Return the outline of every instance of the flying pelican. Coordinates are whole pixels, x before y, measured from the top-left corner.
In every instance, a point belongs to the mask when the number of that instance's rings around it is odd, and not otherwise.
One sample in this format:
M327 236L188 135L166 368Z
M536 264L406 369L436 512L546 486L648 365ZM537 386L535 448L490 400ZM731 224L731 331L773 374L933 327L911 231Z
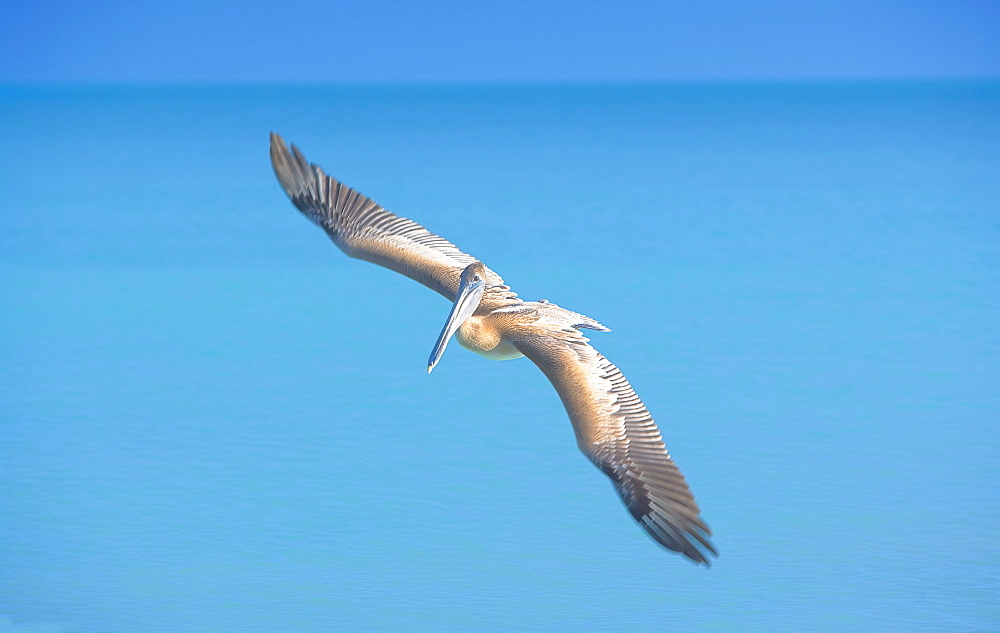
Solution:
M610 331L595 320L545 301L521 301L495 272L448 241L412 221L389 212L375 202L327 175L319 166L309 163L294 144L290 149L279 135L271 133L270 157L279 182L294 205L315 224L324 229L333 242L349 256L372 262L408 276L453 301L453 306L428 360L428 374L436 366L453 334L462 346L493 361L526 357L535 363L553 384L569 414L580 450L609 478L632 516L658 544L708 566L708 555L717 555L708 526L700 519L700 511L685 480L668 453L656 423L621 371L590 345L579 329Z

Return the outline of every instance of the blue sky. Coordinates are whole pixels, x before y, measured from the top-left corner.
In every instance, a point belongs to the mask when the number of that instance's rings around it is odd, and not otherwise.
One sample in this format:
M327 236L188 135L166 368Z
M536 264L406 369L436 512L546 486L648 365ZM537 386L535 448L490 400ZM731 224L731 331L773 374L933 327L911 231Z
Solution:
M0 26L0 82L151 82L505 81L893 79L979 78L1000 76L1000 1L806 1L604 2L476 2L445 0L413 3L384 0L345 3L326 0L283 2L251 0L140 2L118 0L87 2L43 1L7 3Z

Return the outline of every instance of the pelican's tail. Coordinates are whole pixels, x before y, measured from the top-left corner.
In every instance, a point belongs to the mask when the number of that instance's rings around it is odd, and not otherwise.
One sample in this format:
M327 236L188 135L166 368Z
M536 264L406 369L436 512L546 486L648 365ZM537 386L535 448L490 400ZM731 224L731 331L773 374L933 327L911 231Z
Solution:
M612 330L591 317L568 310L544 299L536 302L524 302L501 308L496 312L516 312L529 311L538 315L542 321L551 326L566 328L573 328L577 330L585 328L609 333Z
M609 332L612 330L592 318L578 313L571 313L578 317L578 322L572 326L578 329L583 328L605 332Z
M569 321L568 325L574 328L579 329L583 328L595 330L603 332L609 332L612 330L596 320L588 316L565 309L543 300L544 303L551 307L558 309L562 314L562 318Z

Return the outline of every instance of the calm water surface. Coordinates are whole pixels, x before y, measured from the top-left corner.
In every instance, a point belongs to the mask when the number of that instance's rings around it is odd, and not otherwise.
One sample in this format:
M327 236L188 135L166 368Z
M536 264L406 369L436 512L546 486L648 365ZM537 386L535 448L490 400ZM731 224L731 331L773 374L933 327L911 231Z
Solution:
M1 632L458 631L984 631L1000 629L1000 84L220 88L0 88L0 626ZM270 172L266 136L272 128L294 141L331 173L481 257L527 299L545 298L597 318L615 330L592 338L624 371L651 409L714 529L722 557L707 571L659 549L631 522L605 478L579 454L555 391L529 361L490 363L453 345L432 377L423 368L449 304L412 281L344 256L290 206Z

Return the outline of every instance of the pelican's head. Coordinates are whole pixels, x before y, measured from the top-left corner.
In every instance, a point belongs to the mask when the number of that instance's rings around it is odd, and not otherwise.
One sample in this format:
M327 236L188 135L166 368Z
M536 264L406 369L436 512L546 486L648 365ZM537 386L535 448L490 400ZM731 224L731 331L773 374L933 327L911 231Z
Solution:
M486 268L481 262L477 261L467 266L462 272L456 298L447 320L432 351L428 363L428 373L430 373L439 361L450 339L465 321L475 312L479 305L486 288Z

